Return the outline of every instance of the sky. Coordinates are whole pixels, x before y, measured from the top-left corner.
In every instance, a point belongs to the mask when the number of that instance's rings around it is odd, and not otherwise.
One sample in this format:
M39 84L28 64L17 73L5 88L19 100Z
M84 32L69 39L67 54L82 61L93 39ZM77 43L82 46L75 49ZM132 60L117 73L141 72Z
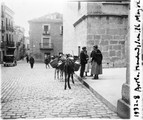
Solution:
M63 11L64 3L68 0L3 0L1 1L5 3L5 5L7 5L14 13L14 24L17 25L18 25L24 28L25 30L25 35L28 36L29 28L29 26L28 21L32 19L40 17L46 15L46 14L56 12L63 13Z

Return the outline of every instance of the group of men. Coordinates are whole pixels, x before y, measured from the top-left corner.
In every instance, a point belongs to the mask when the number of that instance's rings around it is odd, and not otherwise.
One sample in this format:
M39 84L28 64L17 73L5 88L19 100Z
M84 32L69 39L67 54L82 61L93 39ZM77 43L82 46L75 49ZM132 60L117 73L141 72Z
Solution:
M80 77L84 79L85 78L84 74L85 72L85 68L88 67L89 69L89 64L91 64L91 75L89 76L94 76L93 79L99 79L98 75L101 74L102 74L102 61L103 57L101 51L99 50L97 45L93 46L93 49L90 55L90 58L87 53L86 47L82 47L82 50L80 54L80 62L81 66L80 73Z

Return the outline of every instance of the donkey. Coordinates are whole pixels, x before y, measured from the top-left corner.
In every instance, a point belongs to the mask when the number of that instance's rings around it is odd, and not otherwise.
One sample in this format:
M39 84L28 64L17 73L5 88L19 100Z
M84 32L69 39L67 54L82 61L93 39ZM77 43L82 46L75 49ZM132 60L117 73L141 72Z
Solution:
M55 78L59 79L63 79L64 66L64 62L63 61L59 61L59 62L56 68L55 69L55 74L54 78L57 79Z
M64 88L66 91L67 83L70 90L71 89L70 84L70 76L72 79L72 83L74 84L73 76L74 72L74 61L68 58L67 58L65 62L64 61L64 66L65 80L65 86Z

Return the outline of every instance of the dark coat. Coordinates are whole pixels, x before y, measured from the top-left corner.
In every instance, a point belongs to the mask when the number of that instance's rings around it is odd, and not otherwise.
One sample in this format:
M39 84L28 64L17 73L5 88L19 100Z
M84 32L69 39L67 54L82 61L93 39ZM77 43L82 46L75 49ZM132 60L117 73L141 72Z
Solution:
M87 54L83 51L81 51L80 56L80 61L81 65L83 65L87 63Z
M33 57L30 57L30 61L29 59L30 63L30 64L34 64L35 61Z
M51 60L51 58L50 57L46 57L45 62L45 64L49 64Z
M97 62L98 65L102 64L102 61L103 57L101 52L98 48L97 50L93 50L91 53L90 57L93 59L91 60Z

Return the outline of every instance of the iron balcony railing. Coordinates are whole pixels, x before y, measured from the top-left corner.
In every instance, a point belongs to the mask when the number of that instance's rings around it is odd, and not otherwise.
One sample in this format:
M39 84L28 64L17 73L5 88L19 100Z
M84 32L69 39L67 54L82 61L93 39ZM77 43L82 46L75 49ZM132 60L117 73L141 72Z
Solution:
M3 26L1 26L2 32L3 34L5 31L5 27Z
M53 50L53 43L40 43L39 46L40 44L40 49L49 49Z
M43 32L43 35L50 35L50 32Z
M15 47L15 43L12 41L7 41L9 42L5 41L2 41L0 45L1 48L10 47Z
M15 47L15 42L11 41L8 41L7 43L7 47Z

